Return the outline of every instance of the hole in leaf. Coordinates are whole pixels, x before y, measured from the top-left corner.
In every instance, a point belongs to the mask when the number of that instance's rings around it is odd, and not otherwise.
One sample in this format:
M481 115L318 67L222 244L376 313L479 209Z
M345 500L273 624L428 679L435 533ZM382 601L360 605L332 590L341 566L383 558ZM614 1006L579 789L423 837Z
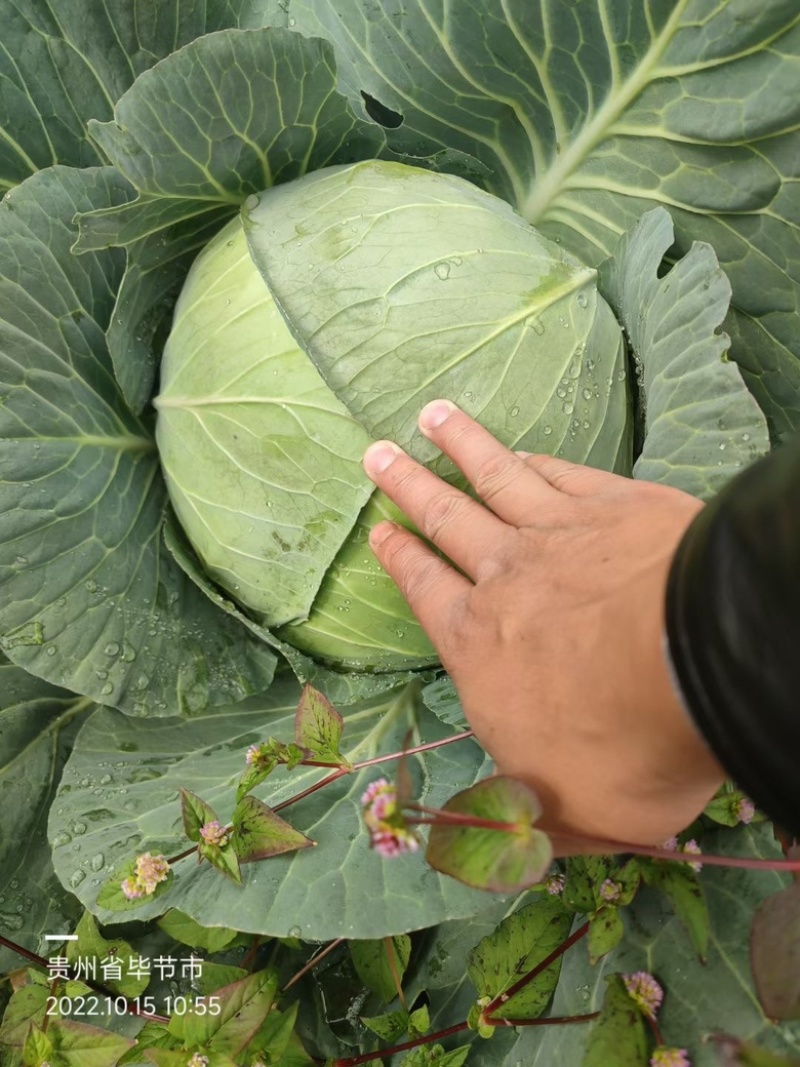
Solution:
M411 1005L409 1007L409 1011L412 1012L424 1006L430 1007L431 1003L431 999L426 991L421 991Z
M361 90L361 95L364 101L365 110L369 118L386 128L393 129L402 125L404 121L403 115L389 108L365 91Z

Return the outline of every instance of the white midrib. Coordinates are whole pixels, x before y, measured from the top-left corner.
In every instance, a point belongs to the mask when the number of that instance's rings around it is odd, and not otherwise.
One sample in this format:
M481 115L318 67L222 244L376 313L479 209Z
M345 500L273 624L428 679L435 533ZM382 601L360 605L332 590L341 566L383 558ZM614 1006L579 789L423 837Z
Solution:
M543 217L562 189L563 183L605 137L609 129L651 80L653 74L690 0L680 0L658 37L653 41L650 48L630 78L621 86L619 91L610 95L592 119L541 179L535 179L529 195L519 209L521 215L532 225L536 225Z

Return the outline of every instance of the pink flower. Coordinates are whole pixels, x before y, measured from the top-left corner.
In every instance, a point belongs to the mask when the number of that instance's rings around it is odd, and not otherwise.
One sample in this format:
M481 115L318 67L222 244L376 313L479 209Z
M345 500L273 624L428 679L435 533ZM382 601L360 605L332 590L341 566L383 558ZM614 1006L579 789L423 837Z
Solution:
M602 900L608 903L616 902L621 897L621 886L616 882L611 879L605 879L600 888L599 895Z
M397 800L396 788L386 779L382 778L370 784L360 798L364 808L363 819L370 832L371 846L384 857L391 858L407 852L416 852L420 846L416 836L407 826Z
M650 1067L691 1067L691 1062L688 1055L688 1050L663 1046L660 1046L655 1049L650 1061Z
M137 879L132 876L123 880L121 884L121 889L124 896L129 900L133 900L138 899L145 895L145 891Z
M733 811L741 823L745 824L749 824L755 816L755 807L752 801L745 796L741 796L737 800Z
M409 830L404 828L394 828L371 831L371 844L374 850L386 858L393 858L404 853L415 852L419 849L419 842L415 835Z
M216 820L211 820L200 828L199 832L206 844L222 847L227 843L228 839L226 829Z
M700 855L701 851L700 847L695 839L691 839L683 844L682 851L685 853ZM688 864L689 867L696 872L702 871L702 863L698 862Z
M170 869L169 863L163 855L154 856L147 852L137 857L135 867L137 880L141 883L147 895L153 894L158 884L166 880Z
M245 760L247 765L252 765L257 762L261 751L261 745L257 744L250 745L246 751Z
M209 1062L209 1058L199 1053L194 1053L187 1063L186 1067L208 1067Z
M662 1002L664 994L662 988L655 978L647 972L640 971L629 975L623 975L623 980L629 994L646 1017L655 1019Z
M544 885L547 893L554 896L560 895L563 892L566 882L565 876L559 872L548 877L545 881Z
M681 851L686 853L701 855L701 850L696 840L692 839L679 846L677 837L672 837L663 843L660 847L664 850L673 851ZM694 871L699 872L702 868L702 863L696 862L686 864Z

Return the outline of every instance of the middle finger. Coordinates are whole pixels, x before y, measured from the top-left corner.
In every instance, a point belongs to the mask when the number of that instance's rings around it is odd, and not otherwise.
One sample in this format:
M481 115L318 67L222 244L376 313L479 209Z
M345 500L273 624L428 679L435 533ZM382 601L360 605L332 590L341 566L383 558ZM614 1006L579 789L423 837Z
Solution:
M391 441L379 441L369 447L364 456L364 468L367 474L413 522L423 534L469 577L476 581L494 571L498 545L510 531L503 521L464 493L454 488L410 457Z

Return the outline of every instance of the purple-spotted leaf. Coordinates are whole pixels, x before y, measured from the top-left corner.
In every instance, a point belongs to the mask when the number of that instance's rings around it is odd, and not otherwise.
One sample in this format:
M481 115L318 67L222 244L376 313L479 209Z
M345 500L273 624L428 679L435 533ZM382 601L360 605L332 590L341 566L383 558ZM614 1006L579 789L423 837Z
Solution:
M221 1011L217 1014L211 1014L206 1003L201 1013L197 1000L184 1015L173 1015L168 1030L188 1048L199 1046L208 1055L211 1051L233 1057L238 1056L263 1025L273 1006L279 981L273 971L261 970L216 991L214 995Z
M223 847L202 842L198 846L199 856L207 859L215 868L238 884L242 881L239 863L239 858L232 843Z
M800 1067L800 1060L794 1058L790 1059L761 1048L732 1036L724 1034L714 1034L712 1039L720 1058L719 1063L720 1067Z
M752 971L759 1000L766 1015L773 1019L790 1020L800 1019L800 882L794 882L783 890L767 898L756 911L751 930L750 953Z
M130 859L117 868L101 887L97 897L97 903L100 907L116 912L134 910L162 895L169 890L174 877L171 869L167 870L164 878L149 892L144 892L139 896L129 897L123 891L123 884L130 885L136 881L137 873L137 865L140 859L151 854L145 853Z
M594 965L605 955L616 947L622 939L624 931L622 920L617 907L613 906L604 906L593 914L589 920L588 947L590 962Z
M644 1016L627 991L621 976L616 974L609 976L600 1018L593 1024L588 1036L581 1067L626 1067L646 1067L648 1061L647 1042Z
M183 823L186 834L189 839L196 842L201 840L201 827L208 823L217 821L216 814L209 805L194 793L181 787L180 792Z
M409 961L411 950L411 941L407 934L371 940L349 940L350 953L356 971L362 982L383 1001L388 1003L396 997Z
M403 1009L386 1013L379 1016L360 1018L361 1023L374 1033L384 1042L395 1042L406 1032L409 1022L409 1013Z
M52 1062L60 1067L113 1067L124 1054L135 1045L135 1040L92 1026L74 1022L66 1019L50 1017L48 1021L46 1035L52 1046Z
M315 842L286 822L264 803L251 795L246 795L237 805L233 815L234 837L234 846L240 862L247 863L315 845Z
M531 886L543 878L552 862L552 847L547 835L532 825L541 813L541 806L534 792L522 783L508 777L497 776L484 780L452 797L444 806L443 811L495 823L508 825L508 829L469 825L455 822L432 825L425 858L432 867L473 887L505 893L511 893Z
M710 927L710 920L707 902L697 874L687 864L657 860L646 860L639 863L642 878L648 885L665 893L673 907L676 914L687 930L693 945L702 961L706 960Z
M502 995L556 950L568 936L573 917L558 898L544 896L506 917L491 934L483 938L469 955L468 973L481 999L493 1000ZM557 984L561 966L560 956L538 975L491 1013L493 1018L537 1018L548 1004Z
M298 704L295 720L295 743L301 748L308 750L312 759L322 762L333 763L343 766L350 766L349 762L341 755L340 746L344 723L343 718L322 693L306 683L303 689Z

